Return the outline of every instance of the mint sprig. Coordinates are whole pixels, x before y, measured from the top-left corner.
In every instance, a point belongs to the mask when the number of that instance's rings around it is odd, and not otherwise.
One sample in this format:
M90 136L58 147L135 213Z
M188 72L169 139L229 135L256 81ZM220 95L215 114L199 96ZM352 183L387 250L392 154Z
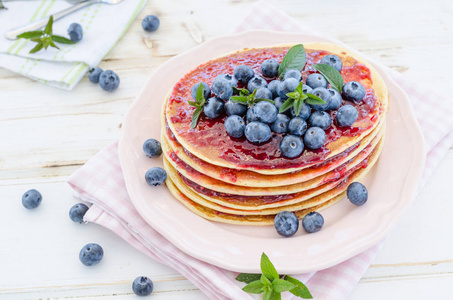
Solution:
M288 275L283 277L278 274L274 266L266 254L262 252L260 266L262 274L256 274L242 273L237 276L236 280L247 283L247 285L242 290L248 293L255 294L263 294L263 300L281 300L281 293L287 291L298 297L305 299L309 299L313 298L305 285L298 280Z
M204 86L201 82L197 88L196 95L196 101L188 101L189 105L196 107L196 108L192 116L191 127L191 129L194 129L197 125L200 116L202 111L203 111L203 107L206 101L204 94Z
M296 116L298 116L303 106L304 102L308 104L316 105L325 104L326 102L317 96L310 93L303 93L303 84L301 81L296 88L294 92L285 94L288 98L283 104L280 108L279 113L282 113L294 106L294 111Z
M287 70L292 69L296 69L300 71L302 71L306 63L306 53L303 45L302 44L298 44L291 47L286 54L278 68L278 76L281 80L285 74Z
M256 88L251 95L248 90L244 89L240 89L234 88L234 90L238 91L239 95L240 96L233 96L230 98L232 102L239 103L246 105L250 107L261 101L266 101L272 103L274 103L274 101L269 99L260 98L256 98L256 94L257 90Z
M0 9L4 9L7 10L7 9L2 2L2 0L0 0Z
M344 80L340 72L333 67L329 65L325 64L316 64L312 66L323 75L335 90L337 90L341 95L343 84L344 86Z
M32 49L31 49L29 53L36 53L44 48L46 51L49 46L57 49L61 49L55 44L55 42L63 44L76 44L73 41L64 37L56 35L53 35L53 16L51 15L47 24L44 30L40 31L31 31L25 32L17 36L17 38L21 38L28 39L38 44Z

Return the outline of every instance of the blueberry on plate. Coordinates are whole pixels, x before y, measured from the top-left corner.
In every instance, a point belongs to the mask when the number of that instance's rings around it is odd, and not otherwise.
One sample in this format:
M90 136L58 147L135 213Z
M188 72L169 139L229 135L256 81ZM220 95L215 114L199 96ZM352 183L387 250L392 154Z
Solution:
M330 92L331 96L331 100L327 108L327 110L338 110L342 103L342 98L340 93L334 89L330 88L328 89L326 89Z
M208 99L207 100L203 108L203 111L206 117L213 119L218 117L223 113L224 109L224 102L218 98L216 97L212 97Z
M154 15L147 15L142 21L142 26L144 30L148 32L152 32L156 31L159 27L160 23L160 21L158 17Z
M321 74L317 73L309 74L306 80L306 85L310 86L313 89L315 89L319 87L327 88L328 84L326 80Z
M226 81L233 87L237 87L237 85L238 81L232 75L228 74L219 74L214 80L214 81L222 79Z
M342 95L345 100L348 100L357 102L362 101L365 96L366 92L365 87L360 83L356 81L351 81L344 84L342 91Z
M140 276L135 279L132 285L133 292L138 296L147 296L151 294L153 290L153 283L149 278L144 276Z
M94 83L99 83L100 74L104 71L102 69L98 67L95 67L90 69L89 74L88 76L90 81Z
M334 55L327 55L322 58L320 63L323 64L329 65L336 69L336 70L340 72L342 68L342 62L340 58L338 56Z
M316 111L311 114L311 115L308 120L308 124L312 127L319 127L324 130L325 130L330 127L332 123L332 119L329 114L323 111Z
M277 76L278 72L279 64L276 59L266 59L261 65L261 71L263 75L264 76L268 78L272 78Z
M294 92L296 88L299 84L299 82L297 79L293 78L288 78L280 83L277 88L277 90L278 96L285 100L288 98L286 95L288 93Z
M302 153L304 149L304 145L300 137L293 135L286 135L282 140L279 146L281 152L283 156L290 158L293 158L298 156Z
M237 115L230 115L232 116L227 117L224 123L225 129L228 135L235 138L239 138L243 136L246 127L245 122L242 117L241 117Z
M331 95L329 91L325 88L323 87L319 87L312 90L312 94L320 98L326 102L325 104L313 105L310 106L315 110L319 111L323 111L327 110L330 105L331 99Z
M294 213L287 211L281 211L275 216L274 221L274 226L278 234L287 237L294 235L297 231L299 227L299 221L297 217Z
M224 105L226 113L229 116L234 115L243 116L246 114L247 110L247 106L241 103L234 102L230 99L227 101L226 101Z
M30 190L23 194L22 199L22 203L25 208L30 209L34 209L38 207L41 203L42 199L42 195L37 190L33 189Z
M110 70L106 70L100 74L99 82L102 89L106 91L112 92L116 90L119 86L120 82L120 79L118 75L114 72Z
M211 96L211 90L208 84L204 82L199 82L192 86L191 90L191 94L192 98L196 101L196 96L198 88L200 84L203 84L204 88L203 93L204 91L204 98L207 99Z
M251 107L251 109L258 119L258 121L269 124L273 122L277 119L277 116L278 112L276 107L274 104L267 101L260 101Z
M277 90L278 86L281 82L278 80L274 80L270 82L269 81L268 88L272 94L272 99L273 99L279 96Z
M360 206L364 204L367 201L368 197L368 192L365 186L362 184L358 182L353 182L348 186L347 191L347 196L351 203L355 205Z
M295 117L291 119L288 125L288 132L293 135L301 137L306 131L308 126L305 120L299 117Z
M69 212L69 216L72 221L78 223L83 223L83 218L86 212L88 211L89 207L86 205L82 203L78 203L71 207L71 208Z
M233 75L237 80L238 82L242 84L246 84L254 77L254 73L253 69L249 66L243 65L238 65L234 70Z
M248 89L250 93L253 93L255 89L264 88L262 87L267 88L268 85L265 79L261 77L257 76L255 76L251 79L250 79L247 85L247 89Z
M271 137L271 132L270 127L266 124L260 122L254 121L247 124L245 131L245 135L248 141L254 143L262 143L268 141Z
M158 157L162 154L162 152L161 143L155 139L149 139L145 141L143 145L143 151L145 152L146 156L151 158Z
M357 120L358 116L358 112L357 110L354 106L350 105L344 105L337 111L336 120L338 125L342 127L349 126L353 125L356 120Z
M81 25L77 23L71 23L68 29L68 34L70 38L73 42L78 42L82 40L83 36L83 30Z
M256 98L265 99L273 100L272 92L267 88L258 88L256 95L255 93Z
M289 117L287 115L283 114L279 114L278 113L277 118L270 126L272 131L276 133L286 133L288 129L288 125L290 121Z
M231 85L227 80L219 78L219 79L214 80L214 81L211 86L212 91L214 95L223 100L228 100L233 94L233 90Z
M303 103L301 110L299 113L300 114L296 117L299 117L305 120L307 120L311 114L311 106L305 103ZM294 118L295 116L296 118L295 112L293 106L290 110L290 116Z
M146 172L145 177L146 181L148 185L156 186L160 185L165 182L167 178L167 174L165 170L159 167L153 167Z
M293 78L300 82L302 80L302 76L300 71L296 69L290 69L286 71L284 77L283 76L284 80L285 80L289 78Z
M87 266L92 266L98 264L102 259L104 254L103 249L101 246L95 243L89 243L82 248L79 254L79 258L82 263Z
M304 136L304 143L307 148L312 149L317 149L321 148L324 144L326 140L326 136L325 131L318 127L310 127L306 132Z
M302 220L302 225L304 229L307 233L312 233L320 231L324 224L324 219L320 213L316 212L311 212L304 216Z
M258 121L258 117L251 108L249 110L248 108L246 115L246 119L247 123L254 122L254 121Z

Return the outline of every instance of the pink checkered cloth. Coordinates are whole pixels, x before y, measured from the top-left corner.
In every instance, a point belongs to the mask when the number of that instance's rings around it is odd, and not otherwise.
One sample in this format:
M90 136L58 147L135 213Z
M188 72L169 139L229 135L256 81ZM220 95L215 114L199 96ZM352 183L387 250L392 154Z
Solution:
M77 198L92 204L85 217L86 221L99 224L113 231L129 243L152 258L175 269L192 282L211 299L253 299L254 297L242 291L243 284L233 280L237 274L206 263L192 257L178 249L143 220L130 201L124 181L117 151L118 142L115 142L101 151L70 177L69 183L74 190ZM426 164L420 187L425 183L453 143L453 110L448 105L449 101L430 90L423 90L420 84L409 82L398 73L388 70L393 79L403 88L410 97L415 114L421 126L425 140ZM383 241L370 249L342 263L327 269L305 274L293 275L306 284L314 297L318 299L333 300L345 299L359 281L382 246ZM237 30L263 29L314 33L314 31L300 25L278 9L264 2L253 5L253 12L247 16ZM283 293L283 300L296 298L289 293Z

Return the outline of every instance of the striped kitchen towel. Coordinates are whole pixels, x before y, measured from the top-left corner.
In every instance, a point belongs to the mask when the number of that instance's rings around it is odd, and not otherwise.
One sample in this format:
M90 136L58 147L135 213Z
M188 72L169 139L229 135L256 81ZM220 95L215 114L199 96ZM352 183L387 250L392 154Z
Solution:
M110 5L97 3L81 9L55 22L53 28L54 34L67 36L67 29L71 23L80 23L84 32L84 38L79 43L72 45L58 44L60 50L53 48L33 54L28 53L36 44L28 40L22 39L12 41L5 38L5 33L13 29L40 19L49 17L53 14L72 5L69 1L43 0L41 1L23 1L5 2L6 10L0 10L0 66L27 77L45 84L68 90L72 89L86 73L90 68L96 66L122 36L148 0L127 0L115 5Z

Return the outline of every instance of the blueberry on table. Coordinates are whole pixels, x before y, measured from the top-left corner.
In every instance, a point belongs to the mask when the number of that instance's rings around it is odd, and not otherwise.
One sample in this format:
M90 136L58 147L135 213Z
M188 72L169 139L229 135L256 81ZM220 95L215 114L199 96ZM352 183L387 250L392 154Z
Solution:
M255 75L253 69L249 66L243 65L239 65L234 69L233 76L237 79L239 83L243 84L247 84L254 76Z
M268 78L272 78L277 76L278 72L279 64L276 59L266 59L261 65L261 71L263 75L264 76Z
M106 70L100 74L99 82L102 89L103 89L110 92L115 91L118 87L120 83L120 79L116 73L110 70Z
M308 120L308 124L312 127L319 127L324 130L325 130L330 127L332 123L332 119L329 114L323 111L315 111L317 112L313 112Z
M82 203L78 203L71 207L71 208L69 212L69 216L72 221L78 223L83 223L83 218L89 208L88 206Z
M278 112L276 107L274 104L267 101L261 101L251 107L251 109L253 113L258 119L258 121L269 124L273 122L277 119Z
M146 156L152 158L159 157L162 153L161 143L155 139L149 139L145 141L143 145L143 151L145 152Z
M149 278L144 276L140 276L135 279L132 285L133 292L138 296L147 296L151 294L153 290L153 283Z
M286 99L288 98L286 94L289 93L294 92L296 88L299 84L299 82L297 79L293 78L288 78L280 83L277 88L277 90L278 96L282 98L282 99Z
M278 234L287 237L294 235L297 231L299 227L299 221L297 217L294 213L287 211L282 211L277 214L274 219L274 226Z
M33 189L30 190L23 194L22 199L22 203L25 208L30 209L34 209L38 207L41 203L42 199L42 195L37 190Z
M215 80L214 81L211 86L212 91L214 95L223 100L227 100L233 95L233 91L232 87L228 81L224 79L220 78Z
M342 103L342 97L340 93L334 89L330 88L328 89L326 89L330 92L331 98L331 100L327 108L327 110L335 110L339 109Z
M254 121L247 124L245 131L245 135L248 141L254 143L262 143L268 141L271 137L271 132L270 127L266 124L260 122Z
M270 82L269 81L268 88L272 94L272 99L273 99L279 96L277 90L278 86L281 82L278 80L274 80Z
M213 81L222 79L226 81L233 87L237 87L237 83L238 83L237 79L232 76L233 75L227 74L219 74Z
M338 125L342 127L349 126L353 125L356 120L357 120L358 116L358 112L357 110L354 106L350 105L344 105L337 111L336 120Z
M360 206L364 204L367 201L368 197L368 192L365 186L362 184L358 182L353 182L348 186L347 191L347 196L351 203L355 205Z
M317 149L321 148L324 144L326 140L326 135L323 129L322 129L318 127L310 127L306 132L304 136L304 143L307 148L312 149Z
M227 118L226 119L224 124L226 131L228 135L235 138L239 138L243 136L246 127L245 122L243 118L237 115L232 115Z
M90 69L89 74L88 76L90 81L94 83L99 83L100 76L103 71L102 69L98 67L95 67Z
M78 42L82 40L83 36L83 30L81 25L77 23L73 23L69 26L68 30L68 34L73 42Z
M203 92L205 100L206 99L208 99L211 95L211 90L208 84L204 82L199 82L195 84L194 84L191 89L191 95L192 97L196 102L196 98L197 90L200 84L203 84L204 88Z
M160 23L160 21L158 17L154 15L147 15L142 21L142 26L144 30L148 32L152 32L156 31L159 27Z
M345 83L342 90L342 95L345 100L348 100L357 102L362 101L365 96L366 92L365 87L360 83L356 81L351 81L346 83Z
M102 260L104 253L103 248L99 245L95 243L89 243L82 248L79 254L79 259L84 265L88 266L92 266L97 264Z
M265 99L267 99L272 100L273 98L272 92L267 88L258 88L257 93L255 95L256 98Z
M306 131L308 126L306 122L303 118L299 117L295 117L291 119L288 125L288 132L293 135L301 137Z
M247 106L241 103L234 102L230 99L231 100L226 101L224 105L226 113L229 116L234 115L243 116L246 114L247 110Z
M262 87L267 88L268 85L266 80L263 78L259 76L254 76L253 78L248 81L247 88L250 93L253 93L255 89L264 88Z
M290 158L293 158L298 156L302 153L304 149L304 145L300 137L293 135L286 135L282 140L279 146L281 152L283 156Z
M316 87L318 88L314 88L311 93L312 94L318 97L326 102L325 104L313 105L310 106L315 110L322 111L323 111L327 110L330 105L331 99L331 94L326 88L322 87Z
M290 69L286 71L284 77L283 76L284 80L285 80L289 78L293 78L300 82L302 80L302 76L300 71L296 69Z
M297 117L299 117L305 120L307 120L311 114L312 110L311 111L311 106L305 103L303 103L301 110L299 113L299 115ZM294 108L293 106L290 110L290 116L294 118L295 117L296 117L295 113Z
M165 170L159 167L153 167L147 171L145 175L145 179L148 185L156 186L160 185L165 182L167 178L167 174Z
M320 63L323 64L329 65L336 69L336 70L340 72L342 68L342 62L340 58L338 56L334 55L327 55L322 58Z
M218 98L216 97L212 97L208 99L207 99L205 104L203 108L203 111L206 117L213 119L218 117L223 113L224 109L224 102Z
M308 76L306 80L306 85L307 85L313 89L315 89L319 87L327 88L328 84L326 80L321 74L317 73L313 73Z
M288 125L290 121L289 117L287 115L283 114L279 114L278 113L277 118L270 126L272 131L276 133L286 133L288 130Z
M324 224L324 219L320 213L316 212L311 212L304 216L302 220L302 225L304 229L307 233L312 233L320 231Z

